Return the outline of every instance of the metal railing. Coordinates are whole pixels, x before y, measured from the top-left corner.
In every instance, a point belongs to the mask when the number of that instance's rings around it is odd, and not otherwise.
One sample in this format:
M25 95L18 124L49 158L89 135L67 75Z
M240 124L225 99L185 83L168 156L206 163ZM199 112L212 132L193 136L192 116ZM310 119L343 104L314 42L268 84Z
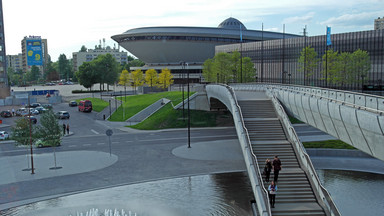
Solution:
M235 121L236 128L238 132L239 141L243 146L243 154L245 159L250 159L251 161L245 161L250 163L248 165L250 180L254 189L254 194L256 197L256 203L259 215L266 216L272 215L271 210L268 199L268 193L264 186L257 159L256 155L253 153L251 143L249 136L248 131L243 120L243 116L240 107L237 102L237 98L232 87L226 85L218 84L215 85L210 85L206 86L207 92L209 98L209 92L208 92L210 88L224 88L224 89L220 91L225 98L220 97L220 95L216 95L216 98L220 100L225 100L226 98L230 101L223 102L231 110L234 120L236 119L240 125L236 125L237 122ZM252 173L252 168L255 173L255 179L251 179ZM225 88L227 93L222 93ZM228 97L229 94L233 97Z
M316 191L319 198L321 198L322 202L329 213L329 214L333 216L337 216L341 215L328 191L324 187L321 183L318 177L315 169L311 161L309 156L306 152L293 127L291 124L289 119L286 114L284 109L278 101L275 95L269 92L267 92L272 99L273 103L278 114L282 121L284 126L287 130L289 138L294 145L293 146L296 150L299 155L300 160L299 160L307 173L310 180L311 180L312 186Z

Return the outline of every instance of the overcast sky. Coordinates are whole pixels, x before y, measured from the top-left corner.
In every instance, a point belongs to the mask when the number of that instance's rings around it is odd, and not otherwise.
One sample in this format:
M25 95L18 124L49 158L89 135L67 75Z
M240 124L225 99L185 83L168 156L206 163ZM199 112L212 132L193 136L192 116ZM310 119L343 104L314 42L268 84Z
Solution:
M3 13L7 56L21 53L21 40L26 36L35 35L48 40L48 51L53 61L57 60L60 54L65 54L68 58L72 58L72 52L78 52L83 44L88 48L94 48L104 37L107 45L113 47L115 43L110 36L122 33L133 28L153 26L184 26L217 27L225 18L233 17L241 21L248 29L261 30L263 24L264 30L282 32L284 23L286 33L301 34L305 25L309 36L325 34L326 26L332 26L332 34L339 33L369 30L373 30L374 19L384 16L384 0L349 0L345 1L331 0L214 0L111 0L107 1L99 0L68 0L64 1L50 0L3 0Z

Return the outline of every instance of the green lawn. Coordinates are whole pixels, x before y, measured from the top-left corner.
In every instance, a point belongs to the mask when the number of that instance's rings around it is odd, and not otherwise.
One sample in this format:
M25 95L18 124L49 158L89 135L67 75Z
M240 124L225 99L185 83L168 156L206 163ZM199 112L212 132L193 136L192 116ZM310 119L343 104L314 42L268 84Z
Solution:
M303 142L304 147L307 148L324 148L341 149L357 149L352 146L340 140L329 140L325 141L307 142Z
M186 128L188 122L187 118L188 114L187 109L184 110L184 119L183 116L183 109L174 110L170 103L168 104L144 121L136 125L130 127L137 129L146 130L152 130L170 128ZM190 110L191 127L207 127L226 126L233 125L233 120L232 116L230 112L212 112L206 111Z
M80 102L78 101L85 100L90 100L92 103L92 108L95 112L99 112L103 110L107 107L108 107L109 103L99 98L82 98L84 99L79 99L75 101L78 103Z
M116 112L114 112L109 120L112 121L124 121L128 119L155 102L162 98L166 98L172 101L173 104L176 105L182 101L182 92L176 91L169 92L165 92L149 94L127 96L125 102L125 96L116 98L123 101L123 105L118 108ZM188 93L184 92L184 99L187 99L187 94ZM190 96L194 94L194 92L190 92Z

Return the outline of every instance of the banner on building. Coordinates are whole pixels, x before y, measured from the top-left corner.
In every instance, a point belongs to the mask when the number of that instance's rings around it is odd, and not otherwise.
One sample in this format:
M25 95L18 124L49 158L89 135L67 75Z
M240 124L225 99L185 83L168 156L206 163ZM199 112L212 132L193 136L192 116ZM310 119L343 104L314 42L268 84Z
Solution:
M42 46L41 39L34 39L32 40L26 40L27 47L26 45L27 53L27 63L29 66L36 65L43 65L42 52Z
M327 46L328 46L332 45L331 38L331 27L327 27L327 31L326 29L327 33Z

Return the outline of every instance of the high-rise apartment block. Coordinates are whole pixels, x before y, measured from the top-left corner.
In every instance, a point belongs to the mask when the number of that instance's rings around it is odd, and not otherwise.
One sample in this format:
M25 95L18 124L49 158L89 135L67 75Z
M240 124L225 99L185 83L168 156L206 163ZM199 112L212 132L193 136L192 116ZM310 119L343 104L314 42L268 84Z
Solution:
M93 60L99 56L100 55L110 54L115 58L117 62L121 64L128 63L128 56L127 52L121 51L120 50L115 48L111 48L110 46L104 47L99 46L94 49L88 49L87 51L73 52L73 69L74 71L78 71L79 67L85 62L89 62Z
M6 56L5 43L4 30L3 13L2 0L0 0L0 98L4 98L10 95L10 90L8 82L6 66Z
M380 18L379 16L376 20L375 18L374 25L374 30L384 29L384 17Z
M27 72L30 71L32 66L34 65L38 67L41 73L43 73L44 68L48 61L49 57L48 52L47 39L41 39L41 36L25 36L23 40L21 41L22 53L22 62L23 72Z
M6 60L7 58L7 69L10 68L12 68L14 72L16 72L23 71L23 67L22 60L23 56L20 52L18 55L7 55Z

